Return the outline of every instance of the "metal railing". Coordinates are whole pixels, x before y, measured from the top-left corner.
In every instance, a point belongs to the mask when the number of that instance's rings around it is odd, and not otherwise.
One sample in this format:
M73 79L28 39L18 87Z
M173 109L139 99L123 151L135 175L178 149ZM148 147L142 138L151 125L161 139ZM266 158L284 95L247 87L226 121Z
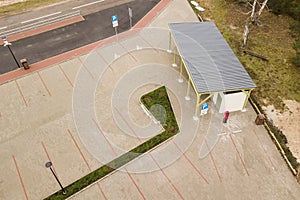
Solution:
M62 21L66 19L81 15L80 12L80 10L76 10L78 11L71 12L64 14L60 15L50 18L42 20L32 23L23 26L15 27L19 25L14 25L12 26L17 28L12 28L12 29L0 32L0 35L4 35L7 36L12 35L23 32L29 30L33 29L47 25L57 22Z

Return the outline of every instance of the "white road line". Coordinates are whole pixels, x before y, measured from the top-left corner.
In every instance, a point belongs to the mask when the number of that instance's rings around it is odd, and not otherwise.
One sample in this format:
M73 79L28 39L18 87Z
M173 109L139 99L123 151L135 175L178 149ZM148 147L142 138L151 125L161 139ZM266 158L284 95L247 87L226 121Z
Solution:
M6 26L4 27L0 27L0 30L5 29L8 27Z
M55 15L59 14L62 12L57 12L55 13L51 13L53 14L46 15L36 18L28 20L21 22L22 24L26 23L40 19Z
M85 4L75 7L71 8L73 9L77 9L80 8L91 5L98 3L104 2L104 0L101 0L97 1Z

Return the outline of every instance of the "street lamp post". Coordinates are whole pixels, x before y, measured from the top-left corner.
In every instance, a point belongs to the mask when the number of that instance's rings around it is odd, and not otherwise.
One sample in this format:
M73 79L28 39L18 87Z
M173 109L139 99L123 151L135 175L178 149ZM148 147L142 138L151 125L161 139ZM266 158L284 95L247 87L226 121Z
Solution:
M6 36L2 36L2 41L3 39L4 45L2 46L6 47L7 46L16 63L18 66L18 68L22 68L21 67L15 56L12 51L10 47L12 44L7 41L7 37Z
M54 172L52 168L52 162L47 162L45 165L46 168L50 168L51 171L58 183L62 190L62 194L66 194L67 192L64 188L60 182L58 178Z

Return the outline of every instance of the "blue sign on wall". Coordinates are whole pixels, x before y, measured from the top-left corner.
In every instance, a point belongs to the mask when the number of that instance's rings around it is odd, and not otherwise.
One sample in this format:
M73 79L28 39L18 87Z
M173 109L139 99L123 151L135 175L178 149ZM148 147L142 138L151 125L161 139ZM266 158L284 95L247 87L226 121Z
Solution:
M202 110L208 109L208 103L204 103L206 104L202 104L201 109Z

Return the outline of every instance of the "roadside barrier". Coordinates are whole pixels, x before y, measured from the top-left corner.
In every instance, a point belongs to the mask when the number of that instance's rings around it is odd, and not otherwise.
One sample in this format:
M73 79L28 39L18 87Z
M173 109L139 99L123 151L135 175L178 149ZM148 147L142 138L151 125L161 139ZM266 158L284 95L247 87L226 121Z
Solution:
M36 22L21 26L17 26L21 24L15 24L12 29L0 32L0 35L3 36L3 35L7 36L12 35L23 32L29 30L41 27L47 25L57 22L77 16L80 16L80 10L78 10L76 11L70 12L65 14L57 15L57 16L41 20L36 21Z

